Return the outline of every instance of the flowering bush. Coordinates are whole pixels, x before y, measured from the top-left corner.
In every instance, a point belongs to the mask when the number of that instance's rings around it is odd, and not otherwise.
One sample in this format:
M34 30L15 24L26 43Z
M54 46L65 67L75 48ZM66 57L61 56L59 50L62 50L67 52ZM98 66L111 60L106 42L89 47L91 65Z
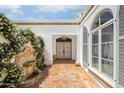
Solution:
M28 42L29 42L30 40L31 44L35 50L36 60L36 64L37 68L42 69L40 70L44 69L45 66L43 62L44 62L44 44L43 40L40 36L36 36L30 29L20 30L22 31L17 30L16 26L3 14L0 13L0 34L5 37L5 39L9 40L10 42L9 44L5 43L0 43L0 87L9 87L16 86L22 79L22 69L15 63L10 63L11 58L16 55L20 52L24 50L24 45Z
M0 34L4 36L5 38L6 39L10 41L10 44L5 44L7 43L1 44L0 42L0 61L4 60L5 59L9 61L12 56L17 54L18 53L23 50L24 43L25 44L29 41L26 39L27 38L22 35L24 34L21 34L19 30L18 31L16 27L4 14L0 13Z
M0 88L15 88L16 86L15 85L10 83L11 84L7 83L0 82Z
M42 38L38 36L36 39L37 41L37 45L35 46L36 54L37 52L36 59L36 65L38 69L43 70L46 66L44 63L45 58L44 57L44 43Z
M7 74L5 78L4 79L3 83L6 84L11 84L15 86L22 81L23 77L22 72L22 70L17 64L13 63L7 63L9 64L5 64L5 67L7 71L6 72Z
M11 41L14 41L16 37L16 35L17 35L19 31L17 30L15 25L7 18L4 14L0 13L0 31L3 36L7 39Z
M3 87L1 88L6 87L14 87L19 83L21 82L23 78L22 75L22 70L17 64L13 63L9 63L5 64L6 63L0 63L0 87Z
M7 69L6 69L4 64L2 63L0 63L0 82L4 80L4 79L7 75Z

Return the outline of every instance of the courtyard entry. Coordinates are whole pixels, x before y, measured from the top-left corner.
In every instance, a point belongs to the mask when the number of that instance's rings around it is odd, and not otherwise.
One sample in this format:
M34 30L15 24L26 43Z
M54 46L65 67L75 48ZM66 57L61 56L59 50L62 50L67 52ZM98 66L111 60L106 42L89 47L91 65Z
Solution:
M72 40L69 38L64 37L56 39L56 58L59 59L71 59L72 57Z

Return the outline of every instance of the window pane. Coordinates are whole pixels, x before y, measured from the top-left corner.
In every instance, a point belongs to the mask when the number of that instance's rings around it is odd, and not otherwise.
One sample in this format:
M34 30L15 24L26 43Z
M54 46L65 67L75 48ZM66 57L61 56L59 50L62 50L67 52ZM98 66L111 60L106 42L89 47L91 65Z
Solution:
M83 43L87 43L87 39L88 35L86 27L83 27Z
M106 74L112 78L113 78L113 62L108 61L104 60L102 60L101 68L102 72Z
M99 17L98 15L94 21L92 28L92 30L98 27L99 25Z
M92 34L92 42L93 44L97 44L98 42L98 32L96 32Z
M109 11L105 11L100 14L101 25L108 21L112 19L113 17L112 13Z
M113 41L113 24L110 25L102 29L102 42L108 42Z
M93 67L97 69L98 69L98 58L92 57L92 67Z
M92 54L93 56L97 56L98 58L98 45L93 45L92 48Z
M83 62L86 67L88 64L88 57L87 59L88 56L87 45L84 45L83 48Z
M108 43L110 44L102 44L102 58L104 58L108 59L113 60L113 43Z

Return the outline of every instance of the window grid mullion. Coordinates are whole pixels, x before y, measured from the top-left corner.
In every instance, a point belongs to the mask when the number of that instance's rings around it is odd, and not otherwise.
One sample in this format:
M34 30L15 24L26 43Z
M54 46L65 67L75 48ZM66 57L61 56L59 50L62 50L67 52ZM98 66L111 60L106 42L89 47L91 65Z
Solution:
M97 56L91 56L97 58L99 57Z
M106 60L110 62L113 62L113 60L104 58L103 57L100 59L105 60Z
M101 48L101 42L102 40L101 29L99 31L99 71L101 74L101 51L102 53Z
M112 44L114 42L112 41L110 42L103 42L100 44Z

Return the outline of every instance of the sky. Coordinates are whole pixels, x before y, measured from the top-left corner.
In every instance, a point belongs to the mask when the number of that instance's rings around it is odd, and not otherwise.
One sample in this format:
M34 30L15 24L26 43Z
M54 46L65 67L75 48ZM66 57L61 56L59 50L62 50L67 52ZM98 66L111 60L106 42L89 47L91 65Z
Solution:
M0 5L0 13L4 13L9 19L14 20L26 20L41 19L75 19L78 12L80 12L84 10L87 6L85 5L14 5L10 6L9 4L9 6L5 5Z

